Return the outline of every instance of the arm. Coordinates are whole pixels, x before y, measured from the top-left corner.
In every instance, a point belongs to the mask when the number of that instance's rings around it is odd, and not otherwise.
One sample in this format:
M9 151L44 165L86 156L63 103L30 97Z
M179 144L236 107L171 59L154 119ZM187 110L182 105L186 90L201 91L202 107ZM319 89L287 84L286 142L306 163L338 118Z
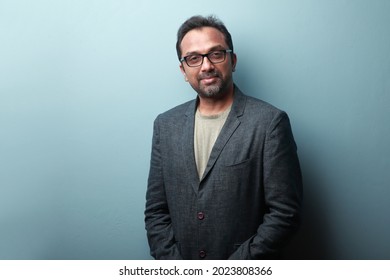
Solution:
M262 223L258 228L257 233L243 243L230 257L230 259L268 259L277 258L281 248L288 240L299 226L301 201L302 199L302 181L299 163L296 151L297 149L291 130L290 123L287 115L283 112L274 118L267 132L264 149L263 175L264 195L264 199L266 210Z
M145 223L151 255L156 259L182 259L175 240L168 206L165 193L164 184L164 180L162 172L162 164L160 146L159 132L158 119L155 120L152 144L152 148L150 168L146 197L145 218Z

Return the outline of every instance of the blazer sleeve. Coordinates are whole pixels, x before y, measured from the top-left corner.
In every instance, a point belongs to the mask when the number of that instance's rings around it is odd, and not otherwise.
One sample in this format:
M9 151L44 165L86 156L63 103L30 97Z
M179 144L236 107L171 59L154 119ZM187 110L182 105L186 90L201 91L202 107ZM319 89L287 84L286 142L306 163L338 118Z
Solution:
M149 175L146 196L145 219L145 224L151 255L156 259L182 259L176 242L174 236L168 205L165 194L164 183L162 168L162 162L158 118L154 121L154 130L153 134L151 158Z
M302 197L302 180L300 167L297 154L297 148L293 136L288 116L283 112L279 112L272 121L268 129L264 148L263 177L264 195L266 211L262 222L258 228L256 234L244 242L230 257L230 259L273 259L278 258L281 248L290 238L299 226L300 218L300 212Z

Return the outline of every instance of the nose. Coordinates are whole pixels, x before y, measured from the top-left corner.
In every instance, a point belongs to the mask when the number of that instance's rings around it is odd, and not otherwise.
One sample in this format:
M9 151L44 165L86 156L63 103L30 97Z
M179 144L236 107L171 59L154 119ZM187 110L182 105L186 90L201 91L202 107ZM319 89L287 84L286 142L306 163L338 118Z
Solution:
M203 59L203 62L201 66L201 71L204 72L209 72L209 71L214 69L214 64L210 62L210 61L206 55Z

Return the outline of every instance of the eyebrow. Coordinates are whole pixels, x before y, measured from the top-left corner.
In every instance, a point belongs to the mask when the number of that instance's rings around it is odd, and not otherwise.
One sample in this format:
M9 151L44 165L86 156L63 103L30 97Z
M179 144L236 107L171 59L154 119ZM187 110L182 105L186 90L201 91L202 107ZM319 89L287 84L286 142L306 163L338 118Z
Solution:
M217 45L212 47L205 53L210 53L210 52L218 50L222 50L227 49L223 46L221 45ZM196 54L201 54L198 52L194 51L192 52L188 52L185 54L186 56Z

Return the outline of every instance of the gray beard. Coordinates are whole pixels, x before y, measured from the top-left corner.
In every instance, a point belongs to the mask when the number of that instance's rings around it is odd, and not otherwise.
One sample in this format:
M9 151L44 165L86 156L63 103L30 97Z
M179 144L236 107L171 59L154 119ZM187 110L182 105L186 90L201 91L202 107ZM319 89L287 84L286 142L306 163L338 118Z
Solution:
M217 99L223 97L224 94L228 85L225 81L220 78L219 78L217 82L214 84L207 86L203 86L201 83L199 86L198 91L197 89L198 94L200 97L211 98L215 98Z
M222 88L220 84L216 84L216 85L207 86L206 88L201 88L199 94L202 96L210 98L217 97L221 95L221 90Z

